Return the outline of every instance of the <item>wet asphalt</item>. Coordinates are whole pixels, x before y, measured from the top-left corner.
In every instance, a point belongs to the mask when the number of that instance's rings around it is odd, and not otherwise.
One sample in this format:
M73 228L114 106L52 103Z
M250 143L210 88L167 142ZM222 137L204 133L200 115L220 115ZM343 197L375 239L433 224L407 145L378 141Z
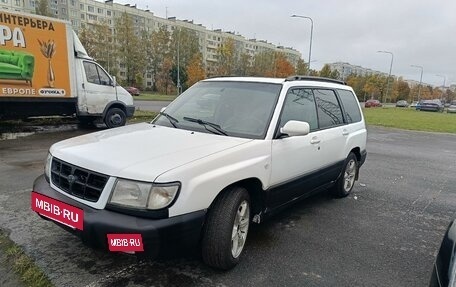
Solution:
M238 266L233 270L226 272L215 271L205 266L196 254L170 260L140 261L128 255L112 254L96 251L84 246L78 239L50 222L41 219L30 210L30 193L33 180L43 172L44 161L47 151L51 144L60 140L92 131L79 129L54 133L45 133L17 139L0 141L0 227L35 260L56 286L427 286L430 277L433 262L444 233L451 219L456 217L456 135L413 132L379 128L369 128L368 141L368 158L360 173L360 179L349 197L342 199L333 199L325 192L297 204L260 225L253 225L249 233L246 249Z

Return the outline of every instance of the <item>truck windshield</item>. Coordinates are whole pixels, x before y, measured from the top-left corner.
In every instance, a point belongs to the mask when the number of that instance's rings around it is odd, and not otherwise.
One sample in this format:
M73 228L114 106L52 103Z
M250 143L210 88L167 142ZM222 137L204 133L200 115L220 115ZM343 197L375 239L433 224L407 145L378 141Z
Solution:
M221 81L208 81L196 84L182 94L166 108L166 113L174 118L178 121L176 127L182 129L193 130L201 132L255 139L261 139L265 137L270 120L277 102L281 87L280 84L249 82ZM159 115L153 122L154 124L171 127L173 126L169 119L163 115Z

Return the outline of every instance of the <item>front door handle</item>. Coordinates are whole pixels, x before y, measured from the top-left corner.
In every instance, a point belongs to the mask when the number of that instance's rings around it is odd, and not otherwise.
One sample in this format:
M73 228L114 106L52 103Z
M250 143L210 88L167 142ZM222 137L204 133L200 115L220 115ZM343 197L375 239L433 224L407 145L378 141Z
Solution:
M320 143L321 140L316 137L313 137L310 142L312 144L316 144Z
M343 129L342 134L342 135L347 136L345 135L349 135L349 131L345 129Z

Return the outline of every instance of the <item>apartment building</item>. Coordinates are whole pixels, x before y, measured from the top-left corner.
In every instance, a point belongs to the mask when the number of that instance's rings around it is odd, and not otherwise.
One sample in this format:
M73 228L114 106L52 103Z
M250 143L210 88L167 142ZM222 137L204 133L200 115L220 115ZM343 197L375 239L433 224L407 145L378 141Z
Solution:
M246 53L252 57L261 52L266 51L274 51L284 53L292 65L295 66L301 57L301 53L291 47L277 46L264 40L248 39L238 33L222 31L221 29L208 29L204 26L188 20L180 20L175 17L163 18L154 15L153 11L138 9L135 5L115 3L113 0L109 0L102 2L94 0L48 0L50 13L57 18L67 20L71 22L73 29L77 32L85 25L89 25L101 22L107 23L113 31L116 19L120 17L123 13L127 13L131 18L138 34L142 31L146 31L150 33L159 29L164 26L171 32L175 29L182 28L186 28L195 31L198 36L198 41L203 58L204 64L209 68L217 63L217 48L228 38L233 39L238 51ZM0 0L0 8L31 13L35 13L39 1L35 0ZM145 82L148 86L152 84L151 74L145 74ZM123 65L120 65L120 76L125 78L125 71Z
M388 76L388 74L383 72L378 71L367 68L361 67L363 66L354 65L344 62L337 62L328 64L330 66L331 70L336 70L339 72L340 76L342 79L346 79L347 76L351 74L355 74L360 76L375 75L379 75Z

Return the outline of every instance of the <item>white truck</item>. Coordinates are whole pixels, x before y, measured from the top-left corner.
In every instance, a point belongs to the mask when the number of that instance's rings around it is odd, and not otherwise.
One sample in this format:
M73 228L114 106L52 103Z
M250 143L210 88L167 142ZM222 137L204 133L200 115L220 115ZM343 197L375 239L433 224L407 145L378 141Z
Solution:
M127 118L133 115L134 111L133 98L124 88L117 86L115 78L109 75L104 68L92 59L87 53L69 22L61 20L29 14L2 10L0 14L0 118L4 119L13 118L24 118L34 116L49 116L53 115L76 116L82 123L87 124L101 118L109 128L125 125Z

